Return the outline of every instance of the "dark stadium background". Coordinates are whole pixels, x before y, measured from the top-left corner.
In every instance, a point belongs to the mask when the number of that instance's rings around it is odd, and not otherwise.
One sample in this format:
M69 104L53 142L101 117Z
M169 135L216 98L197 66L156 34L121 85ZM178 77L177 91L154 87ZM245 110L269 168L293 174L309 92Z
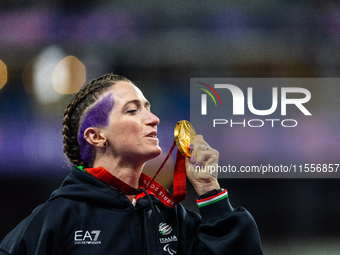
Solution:
M148 173L152 174L157 169L172 143L174 126L177 121L190 118L190 78L195 77L296 77L301 78L340 77L340 4L336 1L257 1L168 1L50 0L13 0L0 2L0 240L38 205L47 200L51 192L58 187L69 170L69 165L62 152L62 112L75 88L109 71L126 76L138 84L152 105L152 110L161 120L159 127L160 145L164 152L161 158L147 164ZM340 222L339 179L315 179L220 179L221 186L227 188L233 205L246 207L254 216L261 234L265 254L339 254ZM340 163L338 146L334 148L332 144L339 142L339 128L337 119L329 133L310 138L309 145L320 146L320 153L327 151L335 163ZM171 172L174 160L173 156L158 180L171 189ZM68 95L60 95L51 83L59 78L69 82ZM194 191L189 184L187 200L183 204L196 211ZM330 109L338 111L339 102L327 102ZM59 61L67 57L71 66ZM318 137L328 138L319 142ZM313 99L321 95L313 94Z

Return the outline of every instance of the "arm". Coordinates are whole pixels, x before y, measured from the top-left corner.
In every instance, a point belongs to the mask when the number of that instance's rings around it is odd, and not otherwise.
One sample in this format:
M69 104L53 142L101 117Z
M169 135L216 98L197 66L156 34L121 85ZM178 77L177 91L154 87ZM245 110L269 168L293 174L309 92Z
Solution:
M202 222L198 228L198 239L214 254L223 254L223 253L240 255L245 254L253 254L251 255L263 254L261 244L259 232L255 222L252 216L245 208L241 207L234 209L231 205L227 196L226 190L225 190L203 201L207 204L200 205L200 200L197 201L199 206L200 213L202 217ZM221 200L215 201L216 197L221 197Z
M252 216L245 208L241 207L234 209L229 202L227 191L220 188L217 178L217 171L208 171L209 167L214 166L216 167L218 163L219 153L208 145L204 140L202 136L198 135L192 140L191 149L191 158L186 158L186 170L187 176L200 197L197 201L202 219L202 221L198 223L197 232L198 241L195 245L195 252L192 254L208 254L207 249L212 254L238 254L236 255L249 254L254 255L263 254L258 229ZM205 171L199 171L202 166ZM190 220L189 216L182 219L185 219ZM186 229L188 231L196 231Z
M205 255L219 255L223 254L238 255L262 255L263 253L259 233L255 222L253 218L245 208L241 207L235 209L230 205L228 197L225 196L224 191L216 195L224 196L221 200L199 207L201 217L195 213L186 209L182 206L178 204L178 215L180 227L180 234L178 250L178 254ZM198 204L200 204L200 200L197 200ZM209 199L204 201L209 201Z
M59 248L59 235L55 235L55 233L59 233L59 228L62 224L55 221L55 214L49 216L44 220L44 216L41 212L43 207L43 204L34 210L32 214L19 223L3 240L0 245L0 255L4 254L23 255L27 254L28 255L33 254L35 255L58 254Z

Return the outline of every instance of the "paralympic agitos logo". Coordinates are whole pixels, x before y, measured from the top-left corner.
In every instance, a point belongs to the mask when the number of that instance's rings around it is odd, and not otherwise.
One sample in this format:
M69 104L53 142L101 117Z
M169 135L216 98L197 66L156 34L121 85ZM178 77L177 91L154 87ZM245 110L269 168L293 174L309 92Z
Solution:
M307 103L311 98L311 94L309 90L299 87L280 87L280 97L279 99L278 87L272 87L272 103L270 109L255 109L253 101L253 87L247 87L247 93L246 97L248 110L253 114L259 116L267 116L272 114L277 110L280 99L281 113L280 111L281 116L287 116L287 105L294 105L306 116L310 116L312 115L303 104ZM196 87L206 93L201 94L201 115L208 115L208 109L207 96L208 94L213 101L216 107L223 106L222 100L229 100L229 98L223 99L220 95L223 90L228 90L231 94L233 103L232 104L232 110L233 116L240 115L245 115L245 96L242 90L238 86L229 84L214 84L214 87L205 83L197 82L205 87ZM233 121L233 119L227 119L219 118L217 119L213 119L213 128L217 125L223 125L228 124L232 127L238 125L238 126L261 127L267 123L274 127L278 122L284 127L294 127L298 125L297 119L278 119L274 118L258 119L260 118L240 121ZM299 96L299 98L289 97L293 94ZM218 104L215 98L216 97L220 104ZM224 113L221 110L219 112Z

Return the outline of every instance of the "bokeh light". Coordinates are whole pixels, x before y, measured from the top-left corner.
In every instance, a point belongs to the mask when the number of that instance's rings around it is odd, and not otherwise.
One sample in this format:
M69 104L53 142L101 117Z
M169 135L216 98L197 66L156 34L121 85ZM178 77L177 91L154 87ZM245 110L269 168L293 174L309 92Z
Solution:
M7 82L7 67L0 59L0 89L2 89Z
M33 72L36 61L40 58L37 57L28 62L23 71L22 78L23 86L26 93L30 94L34 94L33 74Z
M54 90L52 79L53 73L55 68L61 60L65 57L65 53L60 47L56 45L52 45L43 50L39 57L34 61L33 72L33 88L34 94L39 102L44 104L48 104L56 102L61 99L62 95Z
M53 86L56 91L61 94L72 94L76 92L85 84L86 78L86 69L83 63L74 56L67 56L58 63L53 72L52 79Z

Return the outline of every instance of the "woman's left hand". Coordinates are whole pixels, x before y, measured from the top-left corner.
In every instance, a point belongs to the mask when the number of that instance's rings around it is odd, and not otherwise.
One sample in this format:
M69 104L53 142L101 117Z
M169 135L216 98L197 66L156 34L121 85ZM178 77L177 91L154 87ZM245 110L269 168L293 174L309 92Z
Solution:
M194 187L198 195L201 195L205 193L214 189L219 189L220 186L217 180L218 171L217 170L219 155L218 151L210 147L208 143L204 139L202 135L197 135L191 141L190 149L191 153L191 157L186 159L185 163L186 169L186 174L188 178Z

